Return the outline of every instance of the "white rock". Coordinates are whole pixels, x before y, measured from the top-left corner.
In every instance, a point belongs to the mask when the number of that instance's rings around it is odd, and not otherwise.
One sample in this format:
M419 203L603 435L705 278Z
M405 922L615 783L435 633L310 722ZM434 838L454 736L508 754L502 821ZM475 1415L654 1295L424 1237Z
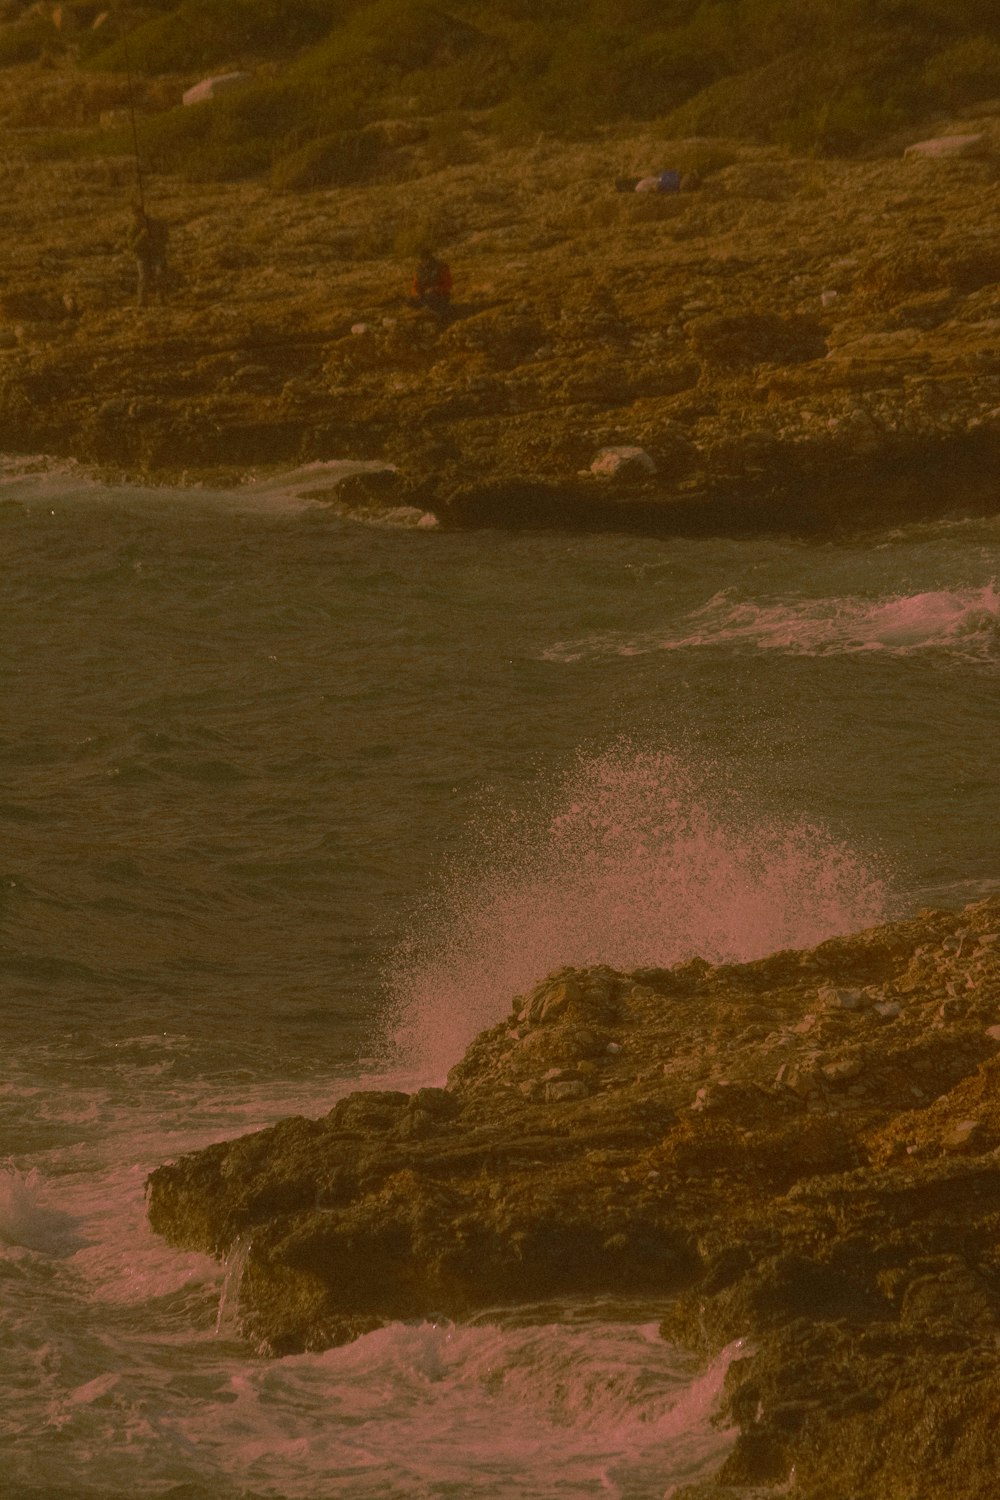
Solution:
M937 159L976 156L985 154L988 148L987 138L983 132L971 135L955 135L939 137L910 145L904 150L904 157L911 158Z
M229 73L204 79L184 92L182 96L182 104L187 106L213 99L219 94L250 80L251 76L247 71L235 71Z
M831 306L834 302L838 300L839 294L836 289L827 289L822 291L820 300L823 307Z
M608 478L630 474L656 474L656 465L653 459L641 448L633 446L603 448L597 455L590 466L590 472L595 475Z

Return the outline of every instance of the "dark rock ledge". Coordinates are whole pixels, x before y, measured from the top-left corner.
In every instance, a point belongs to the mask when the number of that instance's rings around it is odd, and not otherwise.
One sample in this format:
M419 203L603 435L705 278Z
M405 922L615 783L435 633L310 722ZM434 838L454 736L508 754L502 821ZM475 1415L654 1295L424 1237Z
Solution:
M173 1245L246 1258L238 1293L242 1330L263 1352L276 1354L344 1342L393 1318L465 1317L493 1306L592 1293L670 1297L662 1335L710 1356L738 1336L750 1341L727 1377L726 1414L741 1433L715 1482L683 1491L688 1500L780 1492L816 1500L994 1500L1000 1489L1000 896L952 913L940 911L752 963L714 968L698 959L670 969L559 971L515 1003L510 1018L476 1038L443 1089L350 1094L320 1120L293 1119L158 1168L148 1181L151 1225Z

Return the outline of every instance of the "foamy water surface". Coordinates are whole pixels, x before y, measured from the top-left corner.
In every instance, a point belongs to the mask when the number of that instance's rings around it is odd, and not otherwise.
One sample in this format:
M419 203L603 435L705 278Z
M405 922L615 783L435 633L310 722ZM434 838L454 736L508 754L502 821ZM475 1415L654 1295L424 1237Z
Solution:
M1000 599L995 578L980 587L932 590L886 597L796 597L768 600L741 598L737 588L725 588L689 614L666 634L656 630L637 637L602 634L549 647L547 659L571 663L587 657L635 656L657 651L688 651L701 648L739 649L807 656L876 653L905 656L922 653L958 658L997 669L1000 665Z
M235 1314L240 1268L166 1247L145 1226L144 1178L161 1161L295 1113L320 1114L352 1087L439 1082L475 1033L507 1013L512 997L561 964L664 965L696 955L731 962L823 939L935 901L955 906L1000 888L997 668L1000 523L951 522L833 544L440 533L403 518L394 530L347 524L315 497L343 468L317 465L228 492L108 487L77 467L23 459L0 463L0 533L8 557L3 646L9 708L0 725L0 960L4 1049L0 1094L0 1414L6 1491L16 1497L489 1496L664 1496L675 1483L712 1475L733 1436L715 1415L731 1348L706 1368L657 1337L657 1307L616 1302L496 1309L467 1325L394 1324L338 1351L265 1362L240 1342Z

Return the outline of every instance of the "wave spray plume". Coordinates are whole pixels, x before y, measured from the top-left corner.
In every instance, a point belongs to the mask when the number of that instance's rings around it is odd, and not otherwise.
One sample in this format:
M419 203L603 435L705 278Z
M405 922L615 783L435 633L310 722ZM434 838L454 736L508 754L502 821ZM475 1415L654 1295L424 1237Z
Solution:
M880 921L885 915L885 882L870 860L862 859L828 830L809 821L791 820L769 807L760 791L735 785L734 773L662 751L639 751L622 743L601 755L581 757L553 794L536 789L528 812L490 812L481 817L470 853L456 861L424 905L409 939L394 957L388 978L387 1028L400 1062L410 1073L439 1081L478 1032L505 1016L513 999L557 967L605 964L621 969L671 965L697 955L715 963L745 961L788 947L804 947Z

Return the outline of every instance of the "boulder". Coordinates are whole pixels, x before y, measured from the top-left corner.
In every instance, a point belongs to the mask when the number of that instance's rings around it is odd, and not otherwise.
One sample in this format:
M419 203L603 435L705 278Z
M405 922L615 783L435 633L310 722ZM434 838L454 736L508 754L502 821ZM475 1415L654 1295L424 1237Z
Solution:
M647 477L656 473L656 463L645 450L636 446L620 446L601 449L590 465L590 472L599 478L614 480L630 480Z

